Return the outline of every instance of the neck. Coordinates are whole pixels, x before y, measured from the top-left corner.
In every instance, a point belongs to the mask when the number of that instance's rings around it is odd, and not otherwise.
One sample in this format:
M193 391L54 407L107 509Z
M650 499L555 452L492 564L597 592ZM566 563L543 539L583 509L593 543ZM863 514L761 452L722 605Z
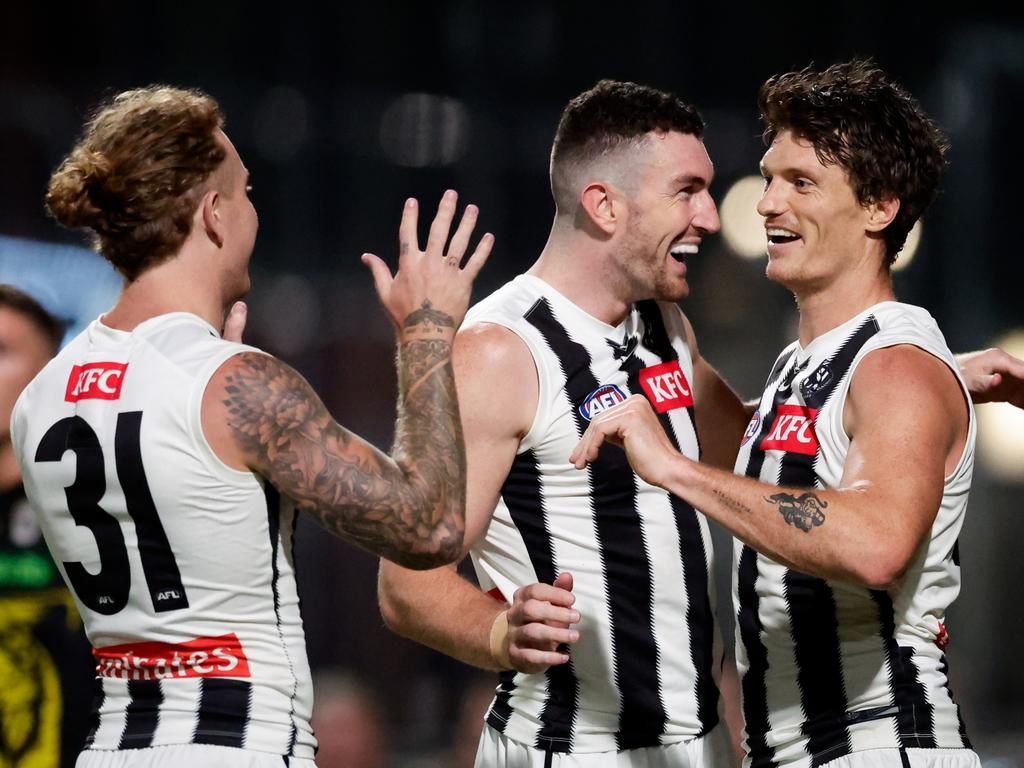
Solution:
M150 318L171 312L190 312L202 318L216 328L221 328L226 307L220 295L218 282L208 274L198 274L188 257L179 254L146 271L124 287L116 305L103 316L103 324L119 330L129 331Z
M842 324L874 304L895 299L888 270L883 267L872 279L865 280L863 274L847 273L825 287L794 289L794 294L800 311L799 339L801 346L806 346L818 337Z
M547 242L538 259L527 273L543 280L591 316L614 327L625 319L634 300L622 286L622 278L613 268L613 262L608 256L608 243L597 239L561 220L556 216Z

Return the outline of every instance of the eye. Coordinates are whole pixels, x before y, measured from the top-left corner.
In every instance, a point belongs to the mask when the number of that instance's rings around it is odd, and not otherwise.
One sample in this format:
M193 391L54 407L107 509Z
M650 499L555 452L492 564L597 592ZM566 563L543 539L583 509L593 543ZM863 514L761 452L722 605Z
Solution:
M803 178L798 178L793 181L793 186L799 190L804 190L808 189L812 186L812 182L810 180Z

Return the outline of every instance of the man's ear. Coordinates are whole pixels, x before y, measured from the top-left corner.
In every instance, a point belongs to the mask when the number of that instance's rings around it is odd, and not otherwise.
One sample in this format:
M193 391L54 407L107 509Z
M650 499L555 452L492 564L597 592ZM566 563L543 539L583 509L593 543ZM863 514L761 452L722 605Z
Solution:
M199 208L201 212L203 225L208 238L218 247L223 247L225 230L220 214L220 199L219 192L215 189L210 189L203 196L200 202Z
M875 233L880 232L892 223L900 208L900 202L898 198L893 196L868 204L866 207L868 214L867 231Z
M625 210L624 206L625 201L620 193L609 182L595 181L586 185L582 191L580 200L582 209L592 225L596 227L608 235L612 235L620 225Z

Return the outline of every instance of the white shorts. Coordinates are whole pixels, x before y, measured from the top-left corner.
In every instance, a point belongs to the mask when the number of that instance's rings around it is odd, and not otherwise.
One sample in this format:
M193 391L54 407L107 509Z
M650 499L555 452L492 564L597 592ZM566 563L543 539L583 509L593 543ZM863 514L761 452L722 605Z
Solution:
M878 749L856 752L826 763L822 768L981 768L980 759L974 751L967 749L935 749L911 748L906 750L892 749Z
M483 727L474 768L729 768L738 762L729 744L726 727L722 723L706 736L668 745L614 752L580 753L551 753L513 741L489 726Z
M189 768L286 768L316 768L314 760L280 756L269 753L224 746L197 744L183 744L124 750L106 750L86 749L79 754L75 768Z

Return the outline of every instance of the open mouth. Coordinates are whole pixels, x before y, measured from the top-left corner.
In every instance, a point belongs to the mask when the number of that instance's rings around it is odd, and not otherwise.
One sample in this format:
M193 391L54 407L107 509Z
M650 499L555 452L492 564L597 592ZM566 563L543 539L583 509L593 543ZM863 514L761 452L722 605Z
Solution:
M778 228L768 228L766 232L769 244L778 245L782 245L793 242L801 239L799 235L789 230Z
M677 262L684 263L687 256L698 254L698 245L691 243L677 243L670 248L670 254Z

